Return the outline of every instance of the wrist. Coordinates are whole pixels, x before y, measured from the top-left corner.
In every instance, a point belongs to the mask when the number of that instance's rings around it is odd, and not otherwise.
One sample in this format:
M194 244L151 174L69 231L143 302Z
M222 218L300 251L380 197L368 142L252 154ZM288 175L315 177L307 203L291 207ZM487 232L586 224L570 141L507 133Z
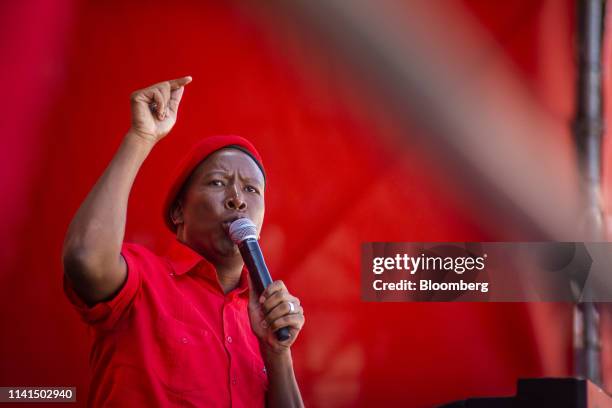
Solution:
M130 128L127 133L125 137L127 139L143 145L149 148L151 148L156 144L157 140L154 135L131 128Z
M269 363L275 365L280 364L292 364L292 358L290 348L275 349L269 346L260 344L260 349L262 357L267 367Z

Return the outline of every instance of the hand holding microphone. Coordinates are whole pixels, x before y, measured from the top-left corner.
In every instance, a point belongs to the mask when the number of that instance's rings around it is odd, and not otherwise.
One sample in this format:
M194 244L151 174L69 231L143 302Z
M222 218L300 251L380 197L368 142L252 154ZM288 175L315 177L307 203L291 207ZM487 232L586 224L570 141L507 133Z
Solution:
M247 268L253 286L254 298L250 300L249 309L253 330L260 338L268 337L268 327L279 342L288 342L288 344L276 345L287 349L295 340L305 321L300 301L289 293L281 280L273 282L264 260L263 255L257 240L257 230L252 221L246 218L241 218L231 223L229 230L230 239L237 245ZM273 339L268 339L269 344Z

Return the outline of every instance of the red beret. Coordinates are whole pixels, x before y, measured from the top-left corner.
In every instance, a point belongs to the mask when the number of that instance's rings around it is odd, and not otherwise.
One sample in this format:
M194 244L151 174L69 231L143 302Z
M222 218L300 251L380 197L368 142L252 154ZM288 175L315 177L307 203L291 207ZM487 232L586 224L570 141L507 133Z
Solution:
M255 162L261 170L265 178L265 174L261 157L251 142L242 137L233 135L220 135L205 138L198 142L179 163L174 172L174 176L165 199L163 209L163 215L166 226L173 232L176 232L176 228L172 221L170 212L175 201L184 184L192 173L203 160L214 152L226 147L234 147L239 149L248 154Z

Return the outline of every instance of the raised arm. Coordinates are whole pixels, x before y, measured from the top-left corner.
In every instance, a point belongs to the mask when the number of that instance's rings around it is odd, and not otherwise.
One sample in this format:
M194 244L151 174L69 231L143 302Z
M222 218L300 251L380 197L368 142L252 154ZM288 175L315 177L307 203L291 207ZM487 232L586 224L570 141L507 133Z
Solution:
M123 258L120 254L125 229L128 198L136 175L144 161L156 143L168 134L176 122L179 104L185 87L191 81L191 77L183 77L177 79L161 82L133 93L131 99L132 123L117 152L74 216L66 234L63 250L64 273L72 282L76 291L85 302L91 305L111 297L122 287L127 275L127 267Z

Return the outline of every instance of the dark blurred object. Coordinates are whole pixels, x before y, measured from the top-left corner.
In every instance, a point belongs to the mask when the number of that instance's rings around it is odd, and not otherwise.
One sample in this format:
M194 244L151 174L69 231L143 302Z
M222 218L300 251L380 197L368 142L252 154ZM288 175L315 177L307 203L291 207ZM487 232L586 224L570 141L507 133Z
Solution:
M588 380L572 378L542 378L540 379L522 379L518 381L516 396L495 398L476 398L453 402L442 406L439 408L540 408L544 407L567 408L607 408L612 407L612 397Z
M602 114L602 46L604 32L605 0L578 0L577 5L578 28L577 32L578 72L576 114L574 130L581 176L584 203L586 236L592 241L601 241L606 236L603 209L601 198L602 146L603 121ZM600 335L599 330L599 313L595 303L578 303L575 312L575 331L574 335L575 369L576 374L590 379L597 384L602 384Z

